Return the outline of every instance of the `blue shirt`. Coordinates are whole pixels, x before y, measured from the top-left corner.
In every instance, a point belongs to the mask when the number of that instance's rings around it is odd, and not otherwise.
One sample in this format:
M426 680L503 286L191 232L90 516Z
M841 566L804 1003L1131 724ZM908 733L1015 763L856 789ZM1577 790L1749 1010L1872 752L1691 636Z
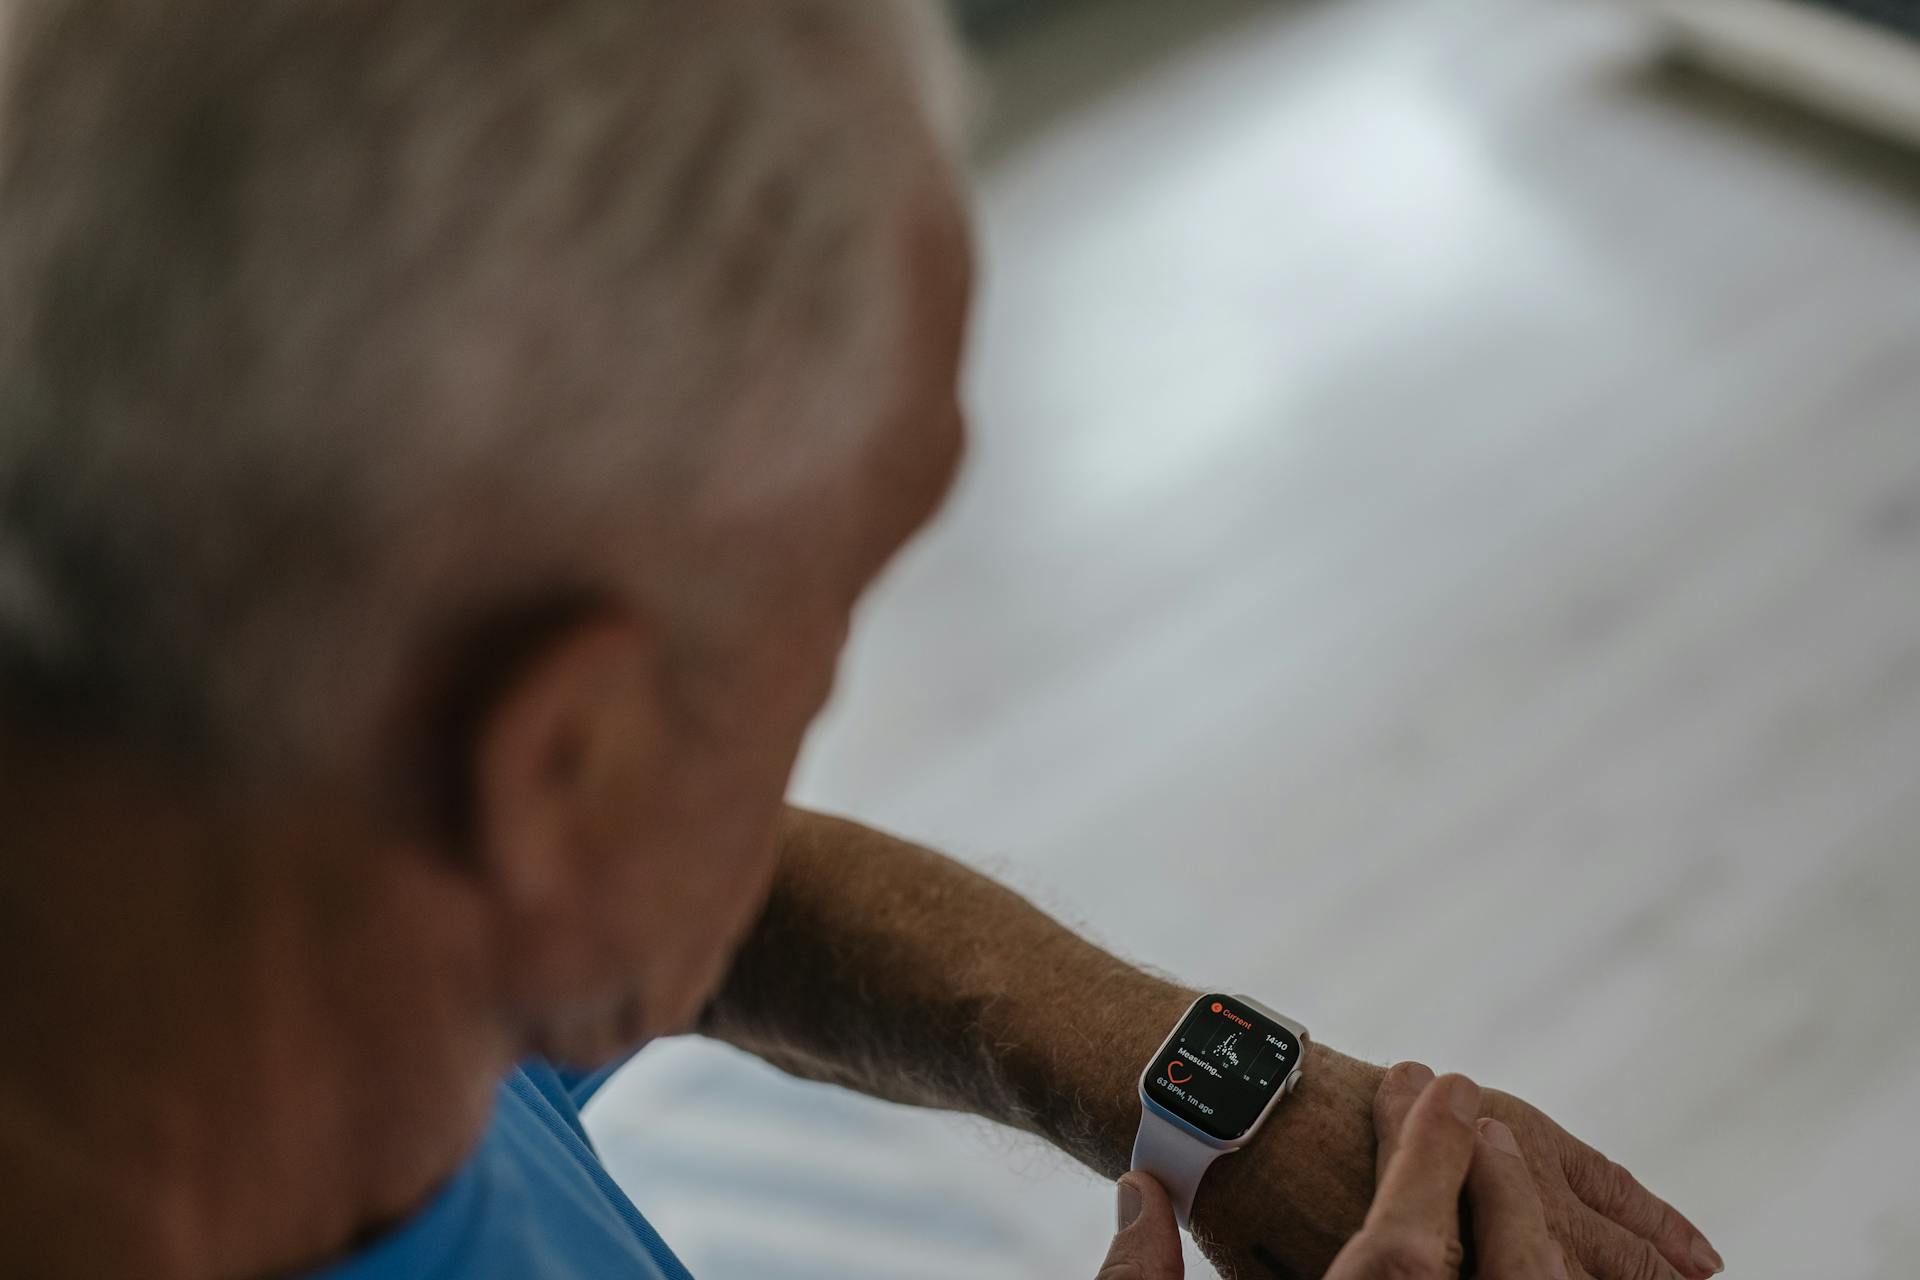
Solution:
M313 1280L692 1280L687 1271L606 1173L582 1126L579 1110L610 1071L583 1078L564 1077L545 1062L528 1061L503 1082L490 1126L479 1148L426 1209L371 1248L318 1274Z

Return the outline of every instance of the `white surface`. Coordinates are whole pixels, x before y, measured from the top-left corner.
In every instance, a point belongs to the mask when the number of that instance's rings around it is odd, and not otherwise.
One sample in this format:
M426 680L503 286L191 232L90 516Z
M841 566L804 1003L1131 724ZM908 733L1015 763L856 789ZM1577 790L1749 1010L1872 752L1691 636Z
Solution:
M1707 1226L1741 1280L1911 1280L1920 1264L1920 257L1920 163L1649 66L1644 32L1626 11L1521 0L1361 0L1287 7L1213 0L1103 0L1048 26L995 62L1005 112L980 189L986 268L974 369L975 451L957 501L872 599L797 792L972 857L1141 962L1262 996L1344 1050L1465 1070L1529 1097L1635 1169ZM710 1049L674 1045L644 1055L591 1117L615 1170L706 1277L1091 1276L1110 1227L1109 1191L1023 1139L796 1085Z

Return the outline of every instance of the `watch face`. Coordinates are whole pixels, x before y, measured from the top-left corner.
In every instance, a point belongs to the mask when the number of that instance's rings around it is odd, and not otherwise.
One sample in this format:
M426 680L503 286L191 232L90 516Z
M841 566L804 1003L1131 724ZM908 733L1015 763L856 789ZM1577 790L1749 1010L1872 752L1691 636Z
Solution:
M1170 1112L1215 1138L1232 1141L1247 1135L1300 1060L1301 1047L1292 1032L1226 995L1209 993L1197 1002L1142 1076L1145 1095Z

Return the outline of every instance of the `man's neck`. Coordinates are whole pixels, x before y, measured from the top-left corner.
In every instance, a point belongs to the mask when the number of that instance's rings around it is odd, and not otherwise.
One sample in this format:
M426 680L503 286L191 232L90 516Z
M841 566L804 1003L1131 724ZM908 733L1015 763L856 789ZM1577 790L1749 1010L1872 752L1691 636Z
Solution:
M135 1275L163 1280L224 1280L269 1275L324 1261L421 1205L484 1131L498 1078L514 1055L484 1002L486 971L475 920L463 918L445 878L458 874L417 850L382 848L339 816L354 807L315 802L275 805L271 823L187 780L114 757L0 748L0 826L8 832L0 885L0 1015L10 1045L0 1070L0 1257L32 1276Z

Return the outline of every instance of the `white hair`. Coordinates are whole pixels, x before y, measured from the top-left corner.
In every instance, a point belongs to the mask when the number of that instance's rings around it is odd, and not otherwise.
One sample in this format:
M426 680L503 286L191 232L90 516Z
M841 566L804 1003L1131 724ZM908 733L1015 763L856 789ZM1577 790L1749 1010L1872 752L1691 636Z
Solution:
M772 490L879 408L849 398L878 394L900 303L890 225L924 172L928 133L955 140L964 116L965 80L938 11L917 0L334 0L19 0L12 8L0 145L0 716L48 718L254 760L358 750L408 660L478 614L588 587L608 556L635 556L634 588L658 600L699 580L687 531L720 485Z

